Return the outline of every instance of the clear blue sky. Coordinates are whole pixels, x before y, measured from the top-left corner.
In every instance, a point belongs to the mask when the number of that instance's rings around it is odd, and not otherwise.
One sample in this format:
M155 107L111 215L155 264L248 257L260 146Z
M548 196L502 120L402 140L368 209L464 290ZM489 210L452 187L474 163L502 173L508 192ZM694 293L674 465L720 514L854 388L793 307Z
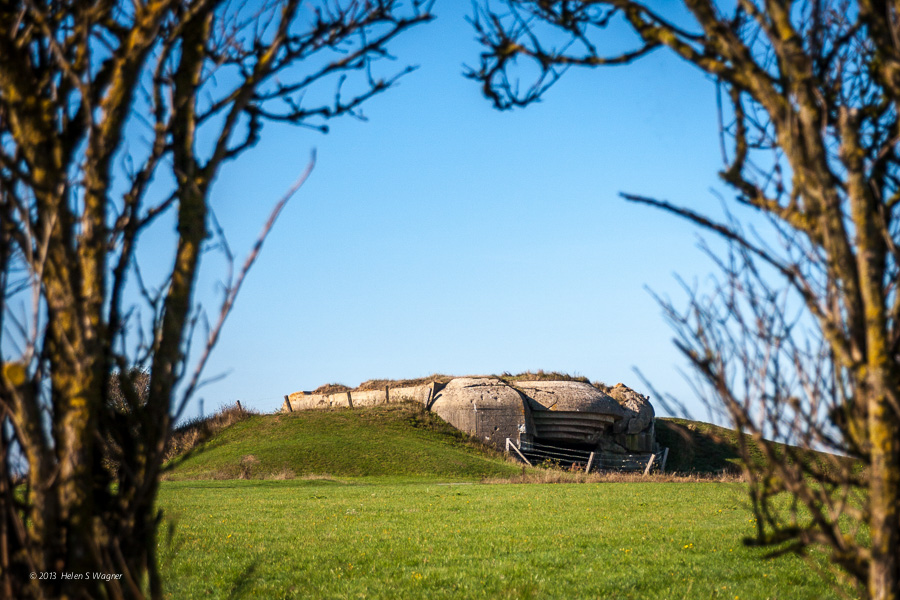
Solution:
M409 32L392 47L400 66L410 62L421 67L363 109L369 121L335 120L326 136L307 129L267 125L260 144L226 169L214 186L213 205L237 255L245 255L271 207L303 169L313 147L319 162L309 181L283 213L248 279L206 374L230 373L225 379L201 389L186 416L197 414L197 400L203 396L207 412L236 399L263 412L278 409L284 394L334 381L355 385L366 379L419 377L434 372L469 374L542 369L576 373L611 384L622 382L646 392L632 368L639 367L657 388L669 391L703 414L677 368L683 367L659 308L644 287L679 298L674 273L702 281L713 267L697 247L697 229L660 212L626 203L617 196L621 190L655 196L714 211L719 156L713 84L692 68L662 51L630 67L570 72L539 103L524 110L497 113L481 95L477 84L462 77L463 63L476 64L479 48L467 23L468 3L446 1L436 6L437 21ZM197 293L211 305L219 274L212 260Z

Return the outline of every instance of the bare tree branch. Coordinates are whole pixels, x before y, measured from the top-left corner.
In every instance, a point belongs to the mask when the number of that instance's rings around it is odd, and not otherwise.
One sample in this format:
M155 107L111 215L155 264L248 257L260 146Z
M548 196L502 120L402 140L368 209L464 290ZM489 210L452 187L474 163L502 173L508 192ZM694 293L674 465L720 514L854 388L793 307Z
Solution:
M345 114L357 116L360 104L386 90L412 67L383 70L389 43L409 29L432 20L431 3L418 0L341 0L241 2L169 0L136 4L105 0L89 3L23 0L0 7L0 390L0 547L4 548L0 579L2 597L163 597L155 552L158 521L155 506L160 471L173 420L200 384L199 377L246 276L278 214L312 168L277 205L236 281L230 282L216 322L207 334L196 369L186 382L191 343L201 315L194 293L214 201L213 184L224 163L253 148L266 121L278 120L323 130L329 119ZM168 272L156 278L140 267L141 239L161 222L162 214L174 220L173 261ZM123 581L36 582L28 573L58 569L61 564L70 572L123 572ZM332 104L308 104L304 92L341 89Z
M676 332L676 345L692 366L694 390L711 406L723 407L736 427L750 435L765 459L757 462L745 451L751 499L760 526L754 541L779 551L806 554L811 545L828 549L835 567L858 583L860 593L872 598L896 598L900 583L900 282L900 158L897 147L900 112L900 6L895 2L820 0L789 2L742 0L727 6L708 0L684 0L678 18L666 19L638 0L564 1L486 0L476 7L473 25L484 49L479 67L469 72L495 107L503 109L536 102L567 68L630 63L657 49L666 49L712 77L716 83L723 163L721 178L734 192L736 204L761 213L768 228L763 234L742 226L729 210L725 223L674 203L626 193L625 199L661 209L685 219L722 239L730 254L708 251L721 276L707 293L684 287L690 300L684 312L663 301L664 313ZM600 41L612 25L629 28L640 43L602 55ZM539 73L521 93L515 70L524 61ZM781 500L785 495L794 500L788 511Z

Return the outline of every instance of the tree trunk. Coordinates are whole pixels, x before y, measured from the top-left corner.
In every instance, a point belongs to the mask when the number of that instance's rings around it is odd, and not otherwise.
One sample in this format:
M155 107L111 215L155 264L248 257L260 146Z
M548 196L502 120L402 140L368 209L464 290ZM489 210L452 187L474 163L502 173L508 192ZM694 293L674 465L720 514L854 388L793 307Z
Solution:
M900 428L900 420L883 393L875 393L869 405L869 426L871 446L871 456L869 498L871 517L870 525L872 558L869 573L868 592L871 600L898 600L900 596L900 505L896 502L900 495Z

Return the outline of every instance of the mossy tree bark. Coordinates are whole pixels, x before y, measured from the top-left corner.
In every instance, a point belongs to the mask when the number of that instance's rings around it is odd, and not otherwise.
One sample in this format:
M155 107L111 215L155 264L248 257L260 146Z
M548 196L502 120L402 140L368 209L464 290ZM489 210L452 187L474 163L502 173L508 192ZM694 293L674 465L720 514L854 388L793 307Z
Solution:
M221 234L211 223L211 186L222 166L256 144L264 121L301 124L324 130L327 119L354 112L367 99L387 89L409 69L377 77L376 59L386 56L386 44L406 30L432 18L425 3L322 1L310 12L297 0L253 4L215 1L157 0L142 2L7 2L0 4L0 596L11 598L161 598L162 588L155 555L160 514L154 503L172 424L189 399L248 268L289 194L278 204L237 279L225 282L226 294L202 346L198 367L186 374L188 347L198 315L194 289L207 239ZM139 240L165 213L177 223L171 270L160 281L146 282L137 261ZM319 85L337 85L333 102L306 105L303 93ZM120 579L63 580L62 572L122 574ZM352 93L340 93L345 76L360 75ZM31 573L50 573L50 579L31 578Z
M900 2L739 0L729 7L707 0L684 0L671 17L646 3L631 0L561 1L504 0L502 13L485 2L472 20L485 49L479 67L469 72L498 109L524 106L541 97L566 68L628 64L656 50L668 50L706 73L717 85L724 168L720 177L735 191L736 209L770 228L761 235L743 226L733 211L723 222L665 201L625 193L625 199L670 211L726 239L729 252L710 252L722 275L708 294L687 288L690 300L686 311L662 303L677 334L676 342L694 368L699 389L710 404L726 408L735 425L751 433L767 460L747 463L752 498L759 524L755 542L806 555L811 545L828 549L836 569L853 577L864 595L881 600L900 598L900 215L900 120ZM617 54L602 54L597 41L612 23L631 28L638 44ZM524 59L532 59L541 75L531 86L521 87L511 69ZM816 459L802 449L831 450L836 456ZM778 499L785 493L794 499L787 511ZM772 440L801 446L782 451Z

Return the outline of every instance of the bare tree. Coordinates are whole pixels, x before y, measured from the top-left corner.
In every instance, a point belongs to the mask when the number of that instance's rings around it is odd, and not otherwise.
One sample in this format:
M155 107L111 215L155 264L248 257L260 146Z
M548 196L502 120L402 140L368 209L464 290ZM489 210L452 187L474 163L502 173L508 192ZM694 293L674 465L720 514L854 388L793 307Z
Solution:
M523 106L540 98L567 68L628 64L656 50L671 52L705 72L717 84L724 167L719 176L735 193L730 215L721 221L667 201L626 194L625 199L670 211L725 239L732 251L723 258L711 253L722 271L710 293L688 288L691 300L685 312L664 304L677 333L676 344L691 363L699 393L726 409L736 426L753 435L766 460L746 463L751 479L750 492L759 525L756 542L773 546L773 551L807 554L814 547L827 549L834 568L856 582L861 593L879 599L900 598L900 390L900 249L900 170L898 166L900 87L900 2L738 0L724 4L706 0L683 0L674 17L636 0L507 0L479 6L472 21L485 49L479 66L469 72L498 109ZM600 51L598 41L612 25L632 31L634 44L610 55ZM521 87L513 69L521 61L536 66L539 77ZM751 228L735 215L748 210L770 226L767 231ZM801 449L826 450L846 458L811 455ZM780 447L774 441L800 444L801 450Z
M220 309L208 325L195 303L194 289L203 252L220 237L210 198L220 168L256 144L265 122L286 122L324 130L326 120L341 115L358 116L361 103L385 90L410 69L390 68L381 76L377 59L390 58L386 46L401 32L431 19L429 1L351 0L228 2L217 0L165 0L146 2L17 0L0 5L0 368L0 597L123 598L163 595L155 554L160 513L155 504L164 451L175 419L199 383L202 368L246 274L277 214L311 169L275 208L247 262L227 284ZM168 232L175 223L171 268L160 282L142 274L138 257L141 236L158 223ZM120 580L62 580L61 572L123 574ZM195 330L203 345L197 369L188 369L188 347ZM118 453L116 474L100 465L110 446ZM139 393L134 373L149 372L146 388ZM111 377L117 377L122 398L110 399Z

